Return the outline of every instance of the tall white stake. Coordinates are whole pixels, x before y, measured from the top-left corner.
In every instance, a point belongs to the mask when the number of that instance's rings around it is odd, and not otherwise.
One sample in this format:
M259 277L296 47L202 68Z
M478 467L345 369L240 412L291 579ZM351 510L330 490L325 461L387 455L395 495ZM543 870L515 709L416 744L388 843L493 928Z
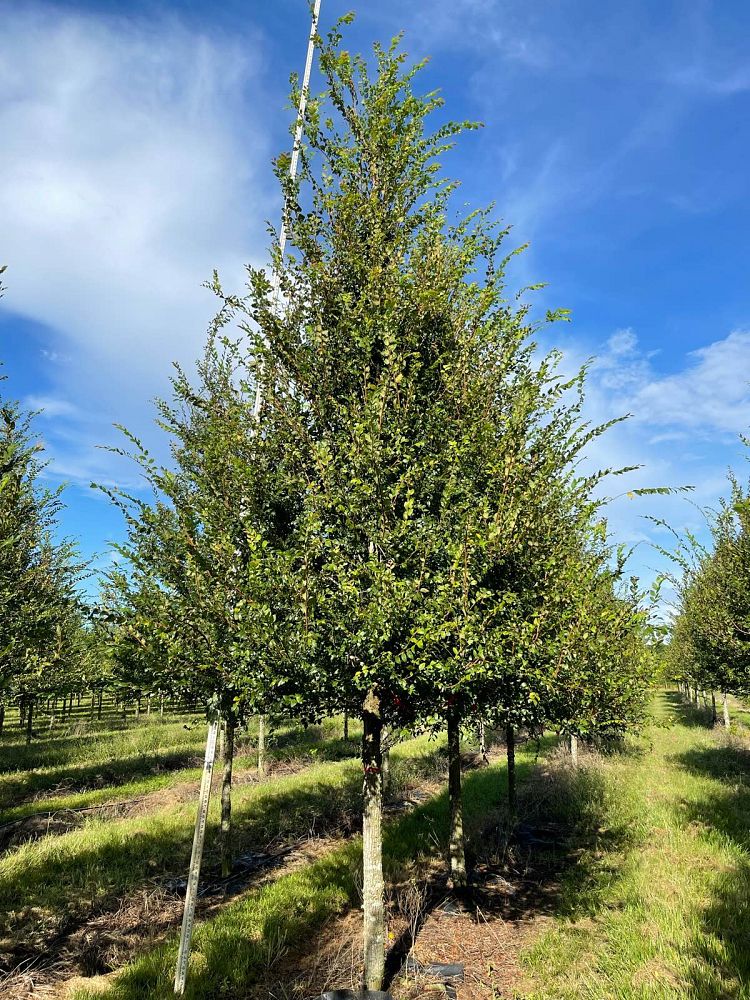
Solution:
M175 995L183 995L185 988L193 927L209 802L218 728L218 720L209 724L206 747L204 767L199 796L199 801L184 909L174 986ZM321 1L316 0L313 12L293 145L289 174L292 179L296 176L303 130ZM284 205L279 236L279 248L282 261L287 237L287 213ZM259 416L262 400L259 383L256 388L253 411L255 418ZM274 296L278 300L280 280L276 271L273 278Z
M184 994L197 898L200 871L210 796L218 727L218 719L209 723L204 765L199 795L199 801L190 864L174 985L175 994L180 995Z
M296 177L302 138L311 71L315 47L315 40L319 18L321 0L316 0L313 11L306 59L291 158L289 169L289 175L292 180ZM284 204L282 215L279 237L280 263L283 267L283 259L287 236L287 210ZM256 389L253 413L257 420L259 415L262 402L262 393L258 382ZM274 271L272 282L274 302L278 302L280 280L278 272Z

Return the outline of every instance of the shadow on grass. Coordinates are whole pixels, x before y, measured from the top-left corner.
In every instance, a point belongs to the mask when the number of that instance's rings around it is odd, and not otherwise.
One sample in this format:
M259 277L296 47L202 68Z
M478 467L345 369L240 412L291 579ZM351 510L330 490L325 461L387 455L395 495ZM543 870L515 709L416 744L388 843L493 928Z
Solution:
M699 930L695 937L694 952L700 962L691 963L691 980L697 997L744 996L750 979L750 860L750 792L747 782L750 777L750 752L742 746L729 743L719 746L692 749L675 759L692 774L712 779L716 783L698 799L681 802L681 812L687 822L698 823L708 831L708 836L719 835L740 850L737 863L729 869L718 871L712 899L700 912Z
M678 692L668 691L663 694L664 702L679 720L681 724L689 728L712 729L715 725L710 707L697 706L684 700Z
M188 749L146 753L99 763L88 764L72 764L66 767L58 767L43 772L31 771L22 772L18 776L6 777L0 782L0 807L7 808L18 806L33 799L41 793L53 791L58 796L118 786L151 776L197 766L203 758L193 749ZM46 809L44 801L39 800L39 811L43 813ZM4 817L0 811L0 823Z
M734 785L745 782L750 782L750 748L729 741L725 743L713 746L693 748L675 758L678 764L695 775L710 778ZM745 813L744 822L747 829L750 813ZM750 805L750 800L746 804Z

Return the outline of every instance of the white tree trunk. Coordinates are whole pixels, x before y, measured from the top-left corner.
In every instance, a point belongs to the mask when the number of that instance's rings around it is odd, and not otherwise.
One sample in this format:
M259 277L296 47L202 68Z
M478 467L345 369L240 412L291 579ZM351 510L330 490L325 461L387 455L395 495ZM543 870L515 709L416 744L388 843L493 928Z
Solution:
M262 779L265 774L266 736L266 716L261 714L258 718L258 752L257 769L258 777Z
M364 773L363 788L363 902L364 984L367 989L380 990L382 983L385 964L385 928L384 885L382 859L382 764L380 702L372 688L364 700L363 723L364 728L362 756Z
M225 718L222 730L222 743L221 747L223 767L221 798L221 862L222 876L226 877L230 874L232 865L231 820L231 794L235 728L234 718L230 715Z
M466 886L467 878L463 824L463 814L460 745L460 729L458 717L454 712L449 711L447 721L448 731L449 777L450 828L449 837L449 855L451 880L454 888L462 888Z

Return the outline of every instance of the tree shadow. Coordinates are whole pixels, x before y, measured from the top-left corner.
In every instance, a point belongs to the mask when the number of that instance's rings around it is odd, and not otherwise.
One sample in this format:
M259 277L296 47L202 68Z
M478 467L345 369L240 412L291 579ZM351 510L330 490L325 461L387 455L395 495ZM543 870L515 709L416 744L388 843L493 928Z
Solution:
M712 729L715 725L710 707L706 708L702 704L697 706L684 700L679 692L668 691L663 693L663 698L667 706L683 726L690 728Z
M53 792L58 795L65 795L112 787L113 788L144 778L200 765L202 758L192 749L147 753L93 764L72 764L68 766L54 768L43 772L27 771L15 776L4 777L0 784L0 803L6 807L15 807L34 800L40 793ZM46 809L44 801L39 800L39 811L43 813ZM0 823L4 817L0 811Z
M693 947L694 956L701 961L690 962L690 980L697 997L744 997L750 980L750 824L750 752L743 746L729 741L723 745L692 749L674 758L680 765L694 775L710 779L715 783L703 792L700 799L682 800L678 807L686 823L699 824L710 838L718 837L740 851L736 864L717 872L712 898L699 912L699 924Z
M702 777L709 777L715 780L735 785L750 781L750 748L738 742L727 740L727 742L712 746L692 748L674 758L679 765L693 774ZM747 826L748 818L746 814L745 825Z

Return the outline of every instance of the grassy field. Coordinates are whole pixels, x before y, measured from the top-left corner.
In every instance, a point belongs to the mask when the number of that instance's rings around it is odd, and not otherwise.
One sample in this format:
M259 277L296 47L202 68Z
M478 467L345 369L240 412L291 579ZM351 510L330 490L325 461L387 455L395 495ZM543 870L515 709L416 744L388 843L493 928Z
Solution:
M190 719L150 718L122 730L53 734L36 746L40 759L55 765L23 770L29 748L6 735L6 772L0 776L3 801L19 803L4 810L4 822L42 818L41 834L0 854L0 956L7 969L37 954L41 958L52 947L64 949L66 962L71 962L70 940L111 912L114 920L131 899L143 899L146 917L153 900L165 903L163 887L170 878L185 876L192 838L199 768L170 768L165 762L199 760L206 726ZM239 738L233 808L235 853L298 842L347 835L358 816L362 774L356 761L360 732L356 723L350 725L350 739L342 739L342 720L332 719L317 727L276 726L268 741L268 776L259 781L255 765L255 733L252 727ZM393 753L394 792L443 768L442 741L423 738L399 746ZM126 814L86 815L78 828L47 833L44 819L65 809L121 801L132 796L141 796ZM217 863L218 796L214 796L210 810L204 871L209 874ZM180 907L174 896L165 905L167 925ZM17 769L10 770L14 753Z
M121 728L118 715L114 720L118 728L102 729L103 722L76 721L68 728L27 745L18 730L6 729L0 742L0 824L41 813L69 809L79 809L143 795L182 781L195 781L200 774L206 735L205 722L197 716L153 716ZM276 726L268 738L267 755L269 763L294 760L341 760L356 753L355 741L361 733L356 723L351 724L349 741L342 738L341 719L332 719L306 729L286 724ZM236 752L238 772L253 768L258 726L254 720L238 735Z
M684 998L703 1000L750 997L750 758L745 733L733 739L707 727L706 714L682 706L675 694L661 695L656 706L656 723L630 753L599 761L582 775L573 804L582 824L589 809L589 829L596 834L565 881L554 926L539 936L523 957L530 977L524 995L529 1000Z
M198 925L194 938L187 995L191 1000L268 995L264 982L279 960L301 946L306 948L327 923L360 903L361 842L358 836L328 851L322 858L267 885L222 908L220 914ZM407 879L446 851L448 818L447 797L444 791L433 795L425 804L387 824L383 838L387 880L392 884ZM177 940L174 934L165 943L132 963L114 978L88 987L82 984L71 993L75 1000L88 1000L105 992L113 1000L144 1000L171 997ZM502 812L507 788L505 766L499 764L467 774L464 788L467 831L470 839L482 829L489 813ZM395 774L404 765L409 779L415 775L408 762L423 739L398 746L393 752ZM536 749L531 744L518 750L518 773L522 779L532 769Z
M503 803L507 777L503 761L465 775L467 825L474 859L492 864L511 888L510 904L481 915L486 939L503 942L475 959L468 944L480 934L476 914L464 916L467 947L455 953L466 962L467 983L458 989L457 1000L652 1000L750 1000L750 739L744 707L733 703L734 734L710 726L709 714L684 706L674 693L658 694L652 722L644 734L610 757L583 753L578 769L547 740L538 763L533 743L519 749L521 824L561 831L560 858L546 885L540 883L524 896L537 862L504 837L510 825ZM339 757L357 751L340 740L340 723L334 720L320 731L279 730L274 754L304 762L300 770L262 782L242 782L242 764L235 799L239 850L311 835L322 845L318 854L203 912L195 935L187 996L193 1000L264 996L297 997L288 970L358 924L360 843L353 833L361 779L356 761ZM145 815L90 819L80 829L20 846L0 857L0 902L6 939L64 930L73 921L107 909L172 873L182 874L189 849L195 801L168 798L172 786L197 777L197 770L179 768L161 773L140 772L137 781L67 795L123 794L139 782L161 782ZM394 792L423 783L429 795L415 810L390 817L384 838L389 885L421 884L444 869L447 814L441 746L422 739L403 744L394 751ZM64 996L82 1000L105 993L114 1000L170 997L176 947L174 920L149 948L114 974L73 980ZM170 753L198 752L203 728L185 730L183 721L166 719L119 733L110 751L153 762ZM35 785L48 769L85 767L87 747L101 756L87 766L103 768L112 760L96 732L61 747L40 748L57 762L37 771L6 771L2 778L20 783L29 799L13 811L60 801L60 791ZM398 975L391 988L397 1000L436 993L415 993ZM457 943L461 938L461 920L450 925ZM435 934L429 914L422 935ZM209 841L218 818L213 803ZM217 861L209 847L207 867Z

